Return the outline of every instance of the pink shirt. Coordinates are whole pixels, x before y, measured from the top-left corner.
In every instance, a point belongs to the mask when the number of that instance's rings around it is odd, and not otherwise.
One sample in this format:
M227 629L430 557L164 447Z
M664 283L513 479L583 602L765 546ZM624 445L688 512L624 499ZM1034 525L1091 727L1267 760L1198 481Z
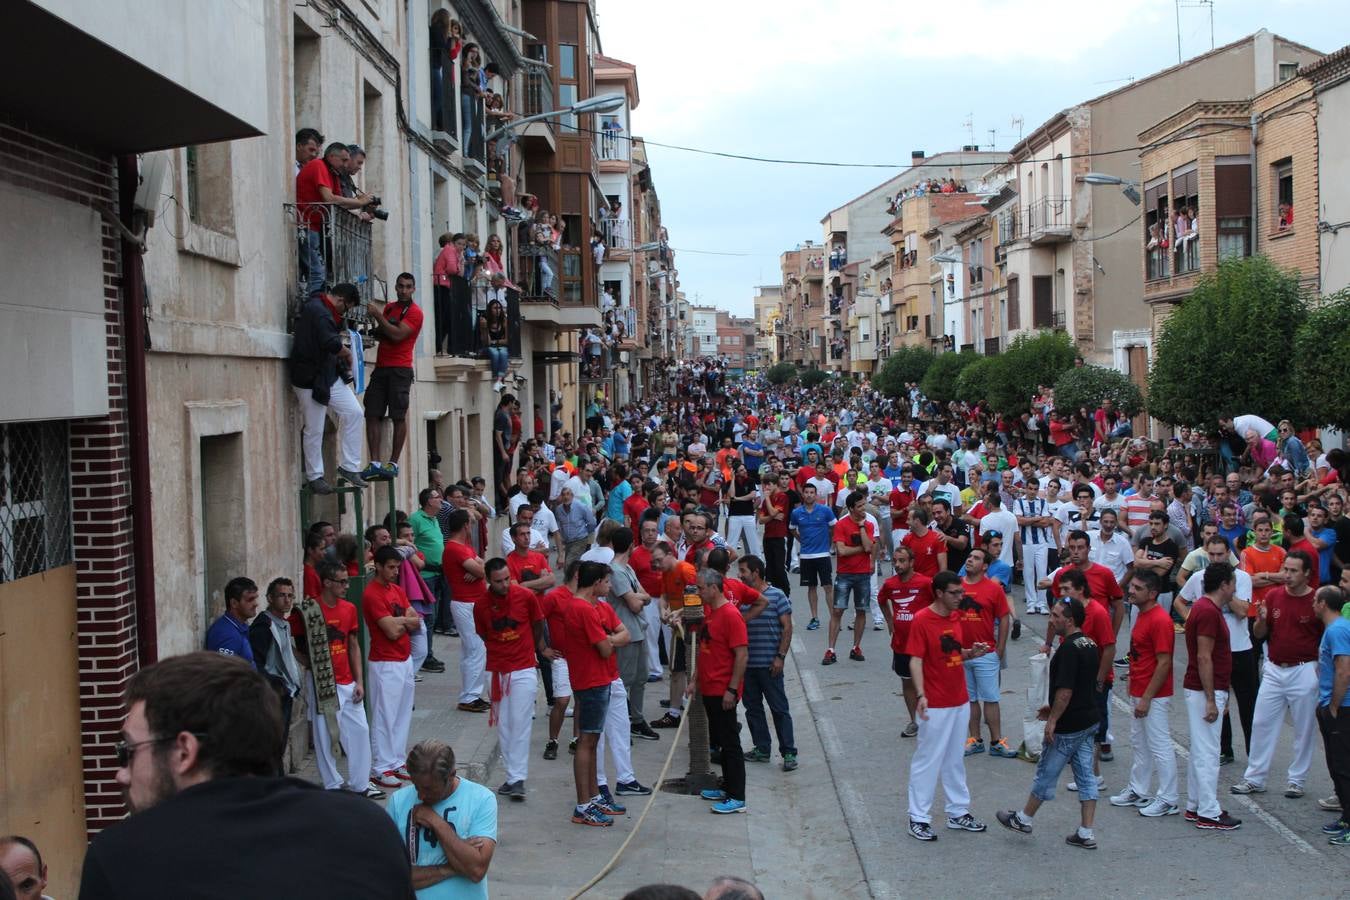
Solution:
M448 287L450 283L449 279L450 275L462 275L462 265L460 255L454 243L449 243L444 246L439 253L433 265L433 281L435 285Z

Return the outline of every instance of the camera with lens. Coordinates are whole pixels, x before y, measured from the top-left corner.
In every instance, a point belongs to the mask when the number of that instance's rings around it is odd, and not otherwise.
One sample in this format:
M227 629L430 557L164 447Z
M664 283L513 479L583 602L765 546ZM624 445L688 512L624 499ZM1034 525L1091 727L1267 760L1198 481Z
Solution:
M382 208L382 197L373 194L367 207L374 218L381 221L387 221L390 215L388 210Z

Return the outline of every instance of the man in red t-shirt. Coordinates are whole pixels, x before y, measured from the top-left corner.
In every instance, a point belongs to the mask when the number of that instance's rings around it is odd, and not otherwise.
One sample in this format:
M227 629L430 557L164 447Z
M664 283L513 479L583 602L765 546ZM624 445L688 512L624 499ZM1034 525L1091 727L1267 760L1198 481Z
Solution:
M707 715L709 742L720 750L723 773L723 788L704 790L701 797L716 803L711 810L715 815L745 812L745 769L736 711L741 694L748 657L748 630L737 605L725 595L723 574L706 567L698 575L698 589L706 617L698 636L698 654L696 666L699 692Z
M470 517L468 509L456 508L445 518L448 535L442 555L442 571L446 586L452 597L451 608L452 618L461 640L460 672L462 681L457 709L468 712L488 712L491 706L481 698L485 688L485 672L486 652L482 640L476 632L474 621L474 604L486 596L484 561L470 546Z
M963 647L968 649L976 643L994 646L997 652L967 660L964 665L970 704L969 734L964 752L968 755L984 751L984 745L980 735L981 713L990 730L990 755L1006 758L1015 758L1017 754L1001 733L1001 712L999 702L1001 666L1011 628L1011 611L1001 584L985 575L988 563L988 552L982 548L973 548L967 557L962 585L965 592L958 609L963 631Z
M963 627L958 609L966 593L958 574L943 570L932 579L934 601L931 606L916 613L911 623L906 648L918 698L916 712L919 718L918 745L911 760L908 793L910 836L925 842L936 840L931 824L931 809L939 777L946 797L947 828L981 833L988 827L969 814L970 797L965 778L964 745L969 718L964 661L985 655L993 649L988 643L974 643L968 648L963 647Z
M788 577L787 543L791 505L787 487L791 482L785 472L777 475L767 471L762 478L764 496L757 514L758 520L764 527L763 533L765 554L764 560L769 582L790 596L791 586Z
M413 365L414 349L423 324L423 311L413 300L416 283L413 274L403 272L395 281L396 301L382 306L373 300L367 307L370 318L375 322L374 336L379 343L375 367L368 382L364 399L367 439L370 462L363 475L366 479L392 479L398 475L398 463L407 435L406 418L414 375ZM393 423L390 456L387 464L378 463L383 432L383 419L387 416Z
M1128 786L1125 791L1110 798L1112 806L1139 807L1141 816L1156 817L1178 814L1178 791L1176 761L1169 725L1170 702L1173 692L1172 664L1175 634L1170 615L1156 602L1162 586L1161 578L1150 570L1136 570L1129 584L1129 600L1138 611L1131 633L1129 693L1133 701L1131 737L1133 759ZM1150 792L1149 788L1156 773L1158 791Z
M336 215L345 214L335 207L356 211L371 205L372 195L360 193L350 198L342 196L337 173L347 169L349 154L347 145L335 141L327 147L322 158L313 159L302 167L296 177L296 199L297 211L307 224L306 240L302 247L303 258L302 262L306 272L306 296L310 297L322 291L326 275L323 241L325 224L331 222Z
M896 546L892 557L894 574L881 585L877 600L891 632L891 646L893 653L893 671L902 678L902 694L909 716L909 722L901 733L901 737L913 737L918 731L915 713L917 697L910 671L910 660L906 652L910 624L916 612L932 604L931 579L913 571L913 551L907 546Z
M318 563L324 559L328 542L322 534L311 531L306 536L305 544L302 586L303 598L317 599L321 596L323 589L323 583L317 571Z
M1318 730L1316 711L1319 686L1317 664L1324 624L1311 608L1314 594L1309 582L1317 567L1303 551L1291 551L1282 562L1283 585L1274 586L1258 605L1251 632L1254 640L1266 639L1266 658L1253 716L1251 748L1243 780L1230 789L1235 793L1263 792L1284 717L1288 712L1294 727L1294 739L1285 797L1301 798Z
M533 538L531 525L523 521L519 521L509 529L514 547L505 557L512 582L539 595L556 586L557 580L545 555L538 551L529 548Z
M510 569L503 558L493 558L484 565L489 584L485 598L475 603L475 627L486 646L486 669L491 675L491 699L493 711L488 724L497 724L505 781L497 792L516 801L525 800L525 781L528 775L529 742L537 685L535 670L537 653L550 657L553 653L545 639L543 619L536 593L512 582Z
M1188 799L1185 817L1204 830L1234 830L1242 823L1224 812L1217 798L1217 787L1222 719L1228 698L1232 673L1232 658L1228 627L1223 613L1236 593L1236 580L1233 569L1227 562L1209 563L1204 572L1202 585L1206 593L1192 604L1185 623L1185 639L1188 661L1183 683L1190 735L1190 748L1187 783Z
M568 667L563 652L565 641L565 630L564 617L567 608L575 596L576 580L578 564L574 563L569 567L570 581L546 592L539 598L540 610L547 627L548 642L555 652L549 662L549 677L546 686L552 697L549 712L549 735L542 758L549 760L556 759L558 751L558 739L568 706L572 697ZM573 750L576 737L576 720L573 719Z
M323 559L316 561L315 572L321 586L316 596L307 598L293 610L289 619L292 634L297 640L297 655L309 674L306 680L306 700L311 712L312 737L317 766L325 789L334 790L345 788L375 799L381 799L385 794L370 783L371 747L369 726L363 703L365 693L359 639L360 624L356 607L345 599L349 578L343 566L334 560ZM345 783L339 773L333 738L330 734L328 716L317 711L314 665L304 621L304 607L315 602L326 626L328 654L336 690L338 707L335 716L339 741L347 759L348 771Z
M947 555L946 544L941 535L929 527L932 517L928 510L918 504L910 506L908 514L909 532L902 540L902 544L910 549L914 559L914 571L929 578L934 578L939 571L946 570Z
M640 523L638 545L634 547L630 555L630 563L644 592L653 598L660 598L664 589L663 573L655 569L651 550L657 544L659 536L658 520L650 519ZM660 658L662 640L660 604L654 601L644 606L645 634L645 646L647 651L648 679L659 679L663 673Z
M1062 574L1071 568L1075 568L1085 576L1088 584L1089 596L1106 607L1110 615L1114 635L1124 618L1124 608L1123 593L1111 569L1090 559L1091 540L1086 531L1074 530L1069 533L1066 546L1068 559L1066 564L1055 571L1051 578L1042 580L1037 587L1049 587L1053 596L1058 598L1063 596L1060 585Z
M828 645L822 664L828 665L836 662L835 645L840 629L844 612L852 594L854 611L854 644L848 657L855 661L865 661L860 646L861 638L866 629L866 614L871 601L871 578L873 570L873 550L878 537L875 527L866 514L866 492L859 490L849 494L846 500L847 514L834 524L831 539L833 548L838 558L835 589L828 628Z
M383 546L374 553L374 575L362 593L362 611L369 632L368 671L370 691L373 781L381 787L396 788L409 779L404 764L414 696L414 672L411 659L410 634L423 628L422 620L397 582L403 558L393 546Z

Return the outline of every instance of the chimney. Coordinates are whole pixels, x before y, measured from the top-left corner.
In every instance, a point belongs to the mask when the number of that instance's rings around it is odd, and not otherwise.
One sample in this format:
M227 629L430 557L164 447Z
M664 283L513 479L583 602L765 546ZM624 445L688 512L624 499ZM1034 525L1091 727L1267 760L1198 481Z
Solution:
M978 145L971 144L973 145L963 145L962 150L964 152L978 152L979 150Z
M925 158L925 151L921 150L913 150L911 153L911 163L914 164L922 162Z

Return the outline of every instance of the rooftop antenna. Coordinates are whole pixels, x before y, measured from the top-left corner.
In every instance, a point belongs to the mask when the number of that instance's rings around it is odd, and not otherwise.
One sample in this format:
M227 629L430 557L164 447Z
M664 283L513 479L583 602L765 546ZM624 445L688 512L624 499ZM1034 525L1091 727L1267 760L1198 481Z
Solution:
M1181 23L1180 16L1180 11L1181 5L1180 0L1174 0L1176 27L1177 49L1179 66L1182 62Z
M1211 47L1211 52L1215 47L1214 34L1214 0L1186 0L1186 2L1182 2L1178 0L1178 7L1192 9L1198 8L1203 9L1208 8L1210 29Z
M997 144L996 133L997 135L996 129L992 128L988 130L990 137L989 147L991 151L996 149Z
M1012 128L1016 129L1017 135L1017 140L1020 144L1023 136L1024 117L1020 116L1013 116L1010 123Z
M968 113L968 114L963 124L968 131L969 139L968 144L975 144L975 136L973 122L973 111Z

